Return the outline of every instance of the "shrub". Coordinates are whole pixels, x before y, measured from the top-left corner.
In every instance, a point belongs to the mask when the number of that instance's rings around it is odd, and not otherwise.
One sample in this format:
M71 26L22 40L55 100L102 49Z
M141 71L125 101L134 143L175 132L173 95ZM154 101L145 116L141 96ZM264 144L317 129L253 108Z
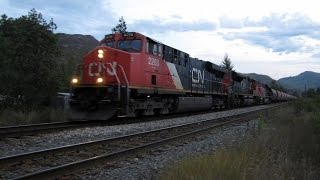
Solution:
M66 121L65 115L64 111L60 109L49 108L45 108L40 110L36 111L25 112L8 109L3 110L0 114L0 125L3 126L16 125L29 124L40 123L57 122L57 121L61 122Z
M259 118L258 124L260 132L259 136L253 136L252 139L244 143L237 148L220 150L210 155L206 155L198 157L187 158L183 160L175 167L169 167L168 171L161 175L160 179L267 179L318 179L320 176L320 143L319 139L320 127L320 114L319 109L320 105L319 96L314 98L300 99L295 102L291 103L287 106L279 108L272 113L268 113L265 115L272 114L275 116L269 117L268 121L262 121L263 117Z

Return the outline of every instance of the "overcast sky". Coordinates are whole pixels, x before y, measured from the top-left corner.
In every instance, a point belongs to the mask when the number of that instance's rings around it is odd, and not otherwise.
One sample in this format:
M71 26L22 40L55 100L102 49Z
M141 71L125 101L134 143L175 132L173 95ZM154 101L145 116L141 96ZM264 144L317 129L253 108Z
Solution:
M247 73L253 72L268 75L275 79L296 75L307 70L311 71L320 72L320 12L317 0L305 0L301 1L285 0L206 0L189 1L181 0L89 0L0 0L0 14L5 14L10 17L19 17L27 14L30 9L34 8L48 20L52 18L59 28L55 31L71 34L93 35L97 40L101 40L105 34L109 34L118 21L119 17L123 16L127 23L127 30L140 32L164 43L186 52L194 57L220 64L226 52L228 53L238 72Z

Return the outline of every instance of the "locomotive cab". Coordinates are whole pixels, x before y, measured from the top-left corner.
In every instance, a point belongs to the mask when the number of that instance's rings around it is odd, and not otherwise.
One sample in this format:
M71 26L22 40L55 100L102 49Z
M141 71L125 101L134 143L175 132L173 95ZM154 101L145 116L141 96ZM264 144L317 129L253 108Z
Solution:
M138 60L143 48L142 44L144 40L139 34L131 33L125 34L116 34L106 35L104 39L99 43L101 44L83 57L82 64L78 65L77 71L71 81L71 90L69 119L90 119L101 120L108 119L116 114L121 103L124 104L128 101L128 88L130 79L131 67L135 64L134 60Z
M84 56L82 62L78 67L78 70L71 82L70 112L69 119L93 119L100 120L107 119L115 115L120 116L135 116L137 109L148 107L152 104L153 108L148 110L142 109L144 115L152 115L154 110L163 108L167 102L159 103L154 101L146 103L148 97L152 96L161 89L167 92L173 92L178 87L182 89L182 85L176 84L172 78L173 73L169 69L166 62L163 57L163 44L157 41L147 37L139 33L131 32L127 33L119 33L107 35L100 43L100 45ZM168 107L160 111L164 113L168 112Z

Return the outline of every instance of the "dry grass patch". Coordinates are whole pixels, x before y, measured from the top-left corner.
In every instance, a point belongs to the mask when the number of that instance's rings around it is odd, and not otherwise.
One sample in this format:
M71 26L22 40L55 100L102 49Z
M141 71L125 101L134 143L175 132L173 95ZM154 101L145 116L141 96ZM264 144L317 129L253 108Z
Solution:
M174 167L171 166L166 172L161 175L160 179L182 179L186 180L203 179L258 179L266 180L275 179L320 179L320 150L319 146L320 112L320 97L310 99L302 99L287 106L268 113L268 119L260 117L258 125L259 132L249 141L236 148L220 150L211 154L198 157L190 157L183 160ZM259 122L264 119L268 122Z

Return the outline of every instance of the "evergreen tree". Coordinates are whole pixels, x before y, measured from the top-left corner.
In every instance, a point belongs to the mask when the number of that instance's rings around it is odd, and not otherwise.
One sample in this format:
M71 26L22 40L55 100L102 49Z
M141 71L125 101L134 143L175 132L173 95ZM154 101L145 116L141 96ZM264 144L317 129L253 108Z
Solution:
M15 105L19 104L27 110L49 103L50 97L55 96L59 85L59 76L56 57L59 53L57 41L53 32L57 27L53 20L48 23L44 20L41 13L39 13L33 8L28 14L15 19L2 15L0 21L0 80L1 84L0 89L0 94L8 98L5 99L14 99L5 105Z
M287 92L288 90L279 84L274 80L273 80L270 85L272 89L278 90L283 92Z
M221 67L222 67L230 71L232 71L234 66L231 61L231 60L228 55L227 53L226 53L222 62Z
M116 27L115 27L111 29L112 33L123 33L127 32L126 29L127 31L126 23L122 15L119 20L118 26L117 24Z
M77 69L77 62L75 57L71 56L69 56L65 63L61 64L62 73L63 77L62 75L61 88L60 86L59 90L64 92L68 92L68 91L70 87L70 80L74 74Z
M272 80L271 85L270 83L271 88L275 89L279 89L279 87L277 86L279 86L275 80Z

